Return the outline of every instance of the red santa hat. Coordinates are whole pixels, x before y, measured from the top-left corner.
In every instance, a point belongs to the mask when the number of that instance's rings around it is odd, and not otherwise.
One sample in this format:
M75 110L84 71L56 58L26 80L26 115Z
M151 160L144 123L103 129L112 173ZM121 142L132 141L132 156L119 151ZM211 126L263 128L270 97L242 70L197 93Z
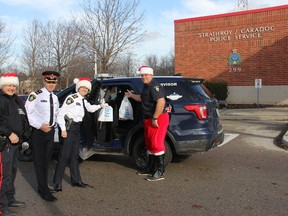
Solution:
M74 80L74 84L76 84L75 90L76 90L77 93L80 87L85 87L89 89L90 92L91 90L91 85L90 78L84 77L80 78L75 78Z
M16 73L14 72L6 72L8 73L4 73L0 78L0 88L1 88L6 85L13 85L17 87L19 87L19 80Z
M136 72L136 74L142 75L147 74L153 75L153 69L151 67L147 66L143 66L139 67L139 68Z

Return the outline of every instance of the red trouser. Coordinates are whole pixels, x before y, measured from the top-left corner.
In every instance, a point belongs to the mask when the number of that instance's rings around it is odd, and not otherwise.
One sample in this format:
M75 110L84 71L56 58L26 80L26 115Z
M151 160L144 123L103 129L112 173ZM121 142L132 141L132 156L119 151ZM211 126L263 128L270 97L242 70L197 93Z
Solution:
M164 142L167 130L169 123L169 117L168 113L163 113L158 117L158 121L157 121L159 126L158 128L153 126L152 123L152 118L148 119L144 119L144 133L146 148L149 151L153 154L156 154L161 152L165 152L165 147Z

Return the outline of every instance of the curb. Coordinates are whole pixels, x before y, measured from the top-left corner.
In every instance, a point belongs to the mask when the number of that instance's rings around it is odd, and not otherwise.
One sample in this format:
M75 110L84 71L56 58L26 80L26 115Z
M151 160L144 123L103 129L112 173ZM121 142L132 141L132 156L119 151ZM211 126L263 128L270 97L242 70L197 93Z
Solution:
M283 137L282 142L284 145L288 145L288 132L286 132Z
M220 114L220 119L223 120L245 120L266 121L288 121L288 109L286 108L255 108L253 109L221 109L219 110Z

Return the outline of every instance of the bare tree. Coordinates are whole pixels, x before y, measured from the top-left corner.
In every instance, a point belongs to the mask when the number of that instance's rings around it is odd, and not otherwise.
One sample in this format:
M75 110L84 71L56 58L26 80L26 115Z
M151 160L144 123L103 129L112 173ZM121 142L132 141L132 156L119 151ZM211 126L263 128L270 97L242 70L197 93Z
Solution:
M120 0L105 0L101 1L83 0L82 6L84 13L82 20L82 30L85 37L86 47L90 52L90 58L94 59L95 67L95 75L99 64L101 73L112 72L111 66L117 57L121 54L127 52L137 44L143 37L144 33L142 21L143 21L143 12L136 11L139 4L139 0L122 1Z
M0 20L0 67L4 66L3 65L7 60L10 57L11 53L11 48L13 41L11 37L10 33L7 29L6 25L3 23L1 19Z
M124 76L122 77L129 76L134 76L137 69L134 62L135 62L135 59L133 53L128 53L124 55L120 55L122 56L118 58L117 59L113 64L113 68L115 72L111 74L114 76Z
M64 76L65 82L65 86L67 87L69 83L69 74L73 66L73 61L77 56L81 54L82 50L82 36L80 33L78 27L73 20L69 22L60 20L56 22L54 21L49 21L46 26L45 25L42 32L45 42L44 49L42 53L43 57L46 61L46 68L53 68L62 73L62 80Z
M159 61L157 55L153 54L152 54L145 56L145 57L144 61L145 65L150 66L152 68L153 68L155 76L156 74L157 76L157 70L159 65Z
M30 80L31 88L31 89L35 89L38 88L36 80L37 80L38 76L36 76L40 73L41 67L41 63L40 65L41 59L41 55L43 43L42 30L42 25L40 21L35 19L28 25L24 28L23 51L22 62L24 67L28 72Z
M166 75L164 76L170 75L174 75L174 53L175 52L171 51L167 55L160 57L160 61L159 58L154 54L152 54L145 56L145 60L144 61L146 65L152 67L154 70L154 74L157 75Z
M175 71L174 73L174 53L172 50L168 55L164 56L162 56L160 60L160 64L158 68L158 75L174 75Z

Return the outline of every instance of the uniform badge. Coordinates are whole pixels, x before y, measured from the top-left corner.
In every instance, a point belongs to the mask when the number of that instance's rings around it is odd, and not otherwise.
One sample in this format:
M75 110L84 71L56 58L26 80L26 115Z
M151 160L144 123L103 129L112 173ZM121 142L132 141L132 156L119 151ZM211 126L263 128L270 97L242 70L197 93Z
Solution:
M69 105L73 103L75 101L71 98L68 98L66 102L67 105Z
M158 93L159 91L159 86L155 86L154 88Z
M36 95L32 94L30 94L28 100L29 101L31 102L32 101L36 99Z

